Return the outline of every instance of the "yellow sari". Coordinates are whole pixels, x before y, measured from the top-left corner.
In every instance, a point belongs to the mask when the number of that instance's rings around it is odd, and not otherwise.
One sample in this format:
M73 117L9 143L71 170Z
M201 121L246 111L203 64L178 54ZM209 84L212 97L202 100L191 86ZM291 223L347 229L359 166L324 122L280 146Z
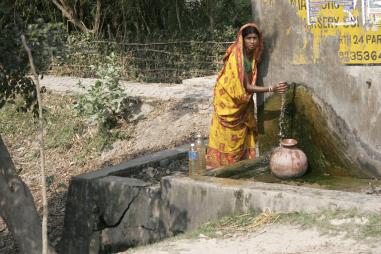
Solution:
M244 84L243 42L242 34L242 30L248 26L254 26L257 28L254 24L247 24L241 28L238 34L236 42L228 49L224 59L224 67L217 79L217 82L214 88L214 98L213 103L214 109L210 128L207 155L207 165L209 169L229 165L244 159L253 159L256 155L255 150L256 120L254 114L254 107L253 94L246 91ZM261 50L262 41L260 35L260 45L254 53L251 71L248 76L250 84L255 84L257 75L257 64Z

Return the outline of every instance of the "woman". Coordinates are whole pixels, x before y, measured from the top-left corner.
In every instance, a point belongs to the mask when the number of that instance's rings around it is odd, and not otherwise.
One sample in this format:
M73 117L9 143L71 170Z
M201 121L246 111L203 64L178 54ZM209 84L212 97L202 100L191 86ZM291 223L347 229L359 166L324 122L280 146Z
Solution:
M284 93L288 86L283 82L267 87L256 86L257 72L257 67L263 47L263 37L257 26L251 22L241 27L238 33L236 41L229 47L224 57L224 66L217 79L217 82L214 88L214 108L210 130L207 154L207 165L208 169L229 165L244 159L252 159L256 157L255 150L256 120L254 116L254 103L252 98L254 93L275 92Z

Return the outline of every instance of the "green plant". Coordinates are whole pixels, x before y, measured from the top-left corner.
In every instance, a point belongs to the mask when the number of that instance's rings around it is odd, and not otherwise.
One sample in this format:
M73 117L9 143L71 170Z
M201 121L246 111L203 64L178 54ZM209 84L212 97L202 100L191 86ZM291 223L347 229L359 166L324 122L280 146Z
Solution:
M53 175L49 175L51 176L46 176L46 182L47 188L50 188L54 182L55 178L55 176Z
M96 75L101 78L98 80L86 90L85 86L80 83L78 85L87 91L85 94L79 97L78 101L74 107L78 114L87 116L89 121L93 123L96 123L100 131L105 132L109 131L114 126L117 121L117 119L121 117L124 110L123 100L125 99L126 95L124 91L119 84L119 80L121 68L118 67L116 63L116 57L114 53L112 53L106 57L106 63L97 67L93 66L91 67L96 71Z
M380 216L378 213L366 213L355 210L323 210L317 213L294 212L292 213L282 214L278 222L282 224L300 225L304 228L316 228L321 234L336 235L340 233L345 233L346 237L352 238L356 240L363 240L372 237L378 238L381 237Z

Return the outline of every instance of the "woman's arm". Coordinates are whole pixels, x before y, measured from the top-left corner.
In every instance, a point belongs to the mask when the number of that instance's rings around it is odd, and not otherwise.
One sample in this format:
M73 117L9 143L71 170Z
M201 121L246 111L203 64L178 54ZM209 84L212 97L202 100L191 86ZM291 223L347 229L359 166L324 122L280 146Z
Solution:
M287 86L286 82L280 82L277 84L266 87L251 85L248 81L245 74L244 79L244 81L246 90L250 92L261 93L270 92L285 93L287 90Z

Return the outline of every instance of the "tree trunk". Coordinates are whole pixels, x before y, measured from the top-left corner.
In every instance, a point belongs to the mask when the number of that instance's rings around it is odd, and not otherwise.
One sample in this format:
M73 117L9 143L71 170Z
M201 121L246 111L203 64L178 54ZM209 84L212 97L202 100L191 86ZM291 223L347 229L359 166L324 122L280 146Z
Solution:
M57 2L57 0L52 0L52 1L56 6L57 8L61 10L62 13L72 24L83 32L85 33L89 33L92 31L88 29L81 20L79 20L75 14L74 9L67 4L66 0L60 0L60 3Z
M29 189L16 173L14 165L10 155L0 135L0 215L4 220L8 228L13 235L17 245L21 253L34 254L42 254L42 232L41 221L35 206L33 198ZM50 249L50 253L55 253L55 250Z
M101 12L101 0L97 0L96 5L96 13L94 18L93 31L93 32L96 37L98 37L100 28Z
M143 7L144 9L144 5L140 4L139 3L137 9L143 23L144 28L145 27L148 34L151 34L151 30L148 23L147 22L143 13L145 13L142 10Z
M182 26L180 16L180 12L178 4L178 0L176 0L176 14L179 30L181 34L182 30Z
M214 29L214 15L215 1L213 0L207 0L206 3L206 14L209 20L209 30L212 32Z

